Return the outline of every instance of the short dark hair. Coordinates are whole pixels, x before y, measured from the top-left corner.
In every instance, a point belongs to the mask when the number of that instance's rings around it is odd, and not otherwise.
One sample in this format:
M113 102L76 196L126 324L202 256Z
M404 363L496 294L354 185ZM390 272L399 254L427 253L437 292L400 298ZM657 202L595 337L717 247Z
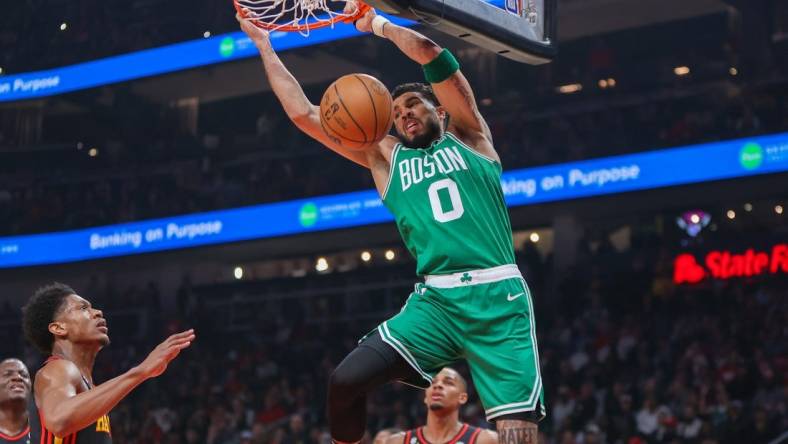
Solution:
M459 371L452 367L448 366L444 367L444 369L447 369L453 371L457 376L459 380L463 390L467 392L468 388L468 384L466 380L462 374Z
M62 307L66 298L67 297L76 293L70 286L57 282L38 288L23 309L23 328L26 338L37 348L44 353L51 354L54 341L54 336L49 332L48 327L50 323L54 320L55 315Z
M440 104L431 85L424 83L412 82L414 83L407 83L399 85L392 90L392 100L408 92L416 92L422 95L426 99L430 101L435 106L439 106Z

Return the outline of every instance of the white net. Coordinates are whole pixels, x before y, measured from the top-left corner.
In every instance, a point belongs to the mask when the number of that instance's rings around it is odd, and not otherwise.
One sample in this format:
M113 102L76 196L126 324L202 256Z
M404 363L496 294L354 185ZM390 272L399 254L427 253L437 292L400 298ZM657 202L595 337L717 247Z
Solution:
M355 16L359 10L359 4L352 0L236 0L237 5L245 10L245 16L249 19L255 20L269 30L297 31L307 37L311 29L330 25L332 28L335 22Z

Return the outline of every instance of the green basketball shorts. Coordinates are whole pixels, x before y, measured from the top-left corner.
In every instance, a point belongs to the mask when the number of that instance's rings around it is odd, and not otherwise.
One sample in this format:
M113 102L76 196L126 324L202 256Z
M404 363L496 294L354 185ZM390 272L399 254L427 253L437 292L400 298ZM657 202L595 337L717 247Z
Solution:
M424 388L428 387L433 377L442 368L463 358L468 362L473 380L489 421L507 414L532 412L538 420L545 416L544 402L531 294L516 265L506 265L492 268L448 275L427 276L424 283L417 284L400 313L379 325L378 330L383 340L393 348L423 377L421 381L406 381Z

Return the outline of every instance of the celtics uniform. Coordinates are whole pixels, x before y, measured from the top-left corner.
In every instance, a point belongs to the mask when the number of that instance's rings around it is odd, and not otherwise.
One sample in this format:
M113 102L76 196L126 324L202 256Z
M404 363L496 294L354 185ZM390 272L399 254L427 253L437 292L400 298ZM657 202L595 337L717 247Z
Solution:
M403 240L417 262L417 272L425 281L416 285L401 312L377 327L382 339L391 346L422 376L422 380L407 382L423 387L429 386L433 376L443 367L460 359L467 361L489 421L511 413L534 412L537 419L545 416L531 295L515 263L511 226L500 182L501 165L466 146L454 135L447 132L427 149L409 149L398 143L392 152L390 178L382 197L384 203L394 215Z

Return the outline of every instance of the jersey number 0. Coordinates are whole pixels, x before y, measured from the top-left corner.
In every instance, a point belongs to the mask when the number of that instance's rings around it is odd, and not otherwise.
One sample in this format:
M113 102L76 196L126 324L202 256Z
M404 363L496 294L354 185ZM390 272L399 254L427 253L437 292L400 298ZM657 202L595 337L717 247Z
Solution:
M448 178L444 178L431 184L428 189L428 193L434 219L440 223L444 223L458 219L464 214L464 210L457 184L452 180ZM440 202L439 190L447 190L451 204L451 208L446 212Z

